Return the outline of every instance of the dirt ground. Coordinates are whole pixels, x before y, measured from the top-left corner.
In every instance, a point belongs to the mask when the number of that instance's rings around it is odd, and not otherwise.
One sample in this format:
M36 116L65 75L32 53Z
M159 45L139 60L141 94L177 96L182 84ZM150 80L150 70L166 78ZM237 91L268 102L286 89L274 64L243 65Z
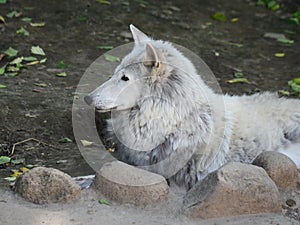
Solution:
M0 22L0 54L11 46L19 51L19 56L29 56L31 46L38 45L44 49L47 59L46 63L30 66L15 77L0 76L0 83L8 87L0 89L0 155L10 154L13 144L33 137L41 142L30 141L16 146L13 156L16 159L25 159L25 163L57 168L74 176L91 174L93 171L82 157L74 139L72 125L72 104L77 84L85 71L94 60L107 51L96 46L118 46L132 41L128 26L132 23L155 39L167 40L183 46L198 54L209 66L214 73L224 93L235 94L246 94L262 91L290 90L287 81L300 76L300 26L292 26L284 20L299 9L300 1L281 1L285 7L275 12L255 5L255 1L246 0L188 1L146 1L142 0L128 1L118 0L109 2L112 4L102 4L95 0L37 1L8 0L7 4L0 4L0 15L5 18L5 24ZM36 206L25 202L7 190L8 182L1 180L0 217L4 224L100 224L119 224L121 220L123 224L193 224L197 221L184 222L184 218L169 218L167 210L158 210L159 206L142 209L129 206L122 206L115 204L109 207L99 205L92 190L85 191L81 199L73 203L64 205ZM200 224L297 224L292 218L300 219L299 208L288 209L288 216L272 215L245 217L208 221ZM264 33L282 33L295 42L290 46L280 43L274 39L265 38ZM250 82L244 83L230 84L225 81L233 78L233 73L241 71ZM216 12L223 12L229 19L225 22L212 20L210 16ZM45 26L39 27L30 26L28 22L20 21L24 17L31 17L33 22L46 22ZM11 167L0 167L1 178L10 175ZM21 13L18 17L8 18L4 15L14 10ZM29 36L20 35L15 32L22 27L29 31ZM68 67L64 69L57 69L57 63L63 60ZM62 143L58 140L68 137L72 142ZM57 77L56 73L67 72L67 77ZM0 67L9 61L6 56L0 62ZM274 53L285 53L285 57L275 57ZM21 219L16 222L11 222L13 218ZM238 18L237 22L231 22L232 18ZM42 87L36 84L47 84Z

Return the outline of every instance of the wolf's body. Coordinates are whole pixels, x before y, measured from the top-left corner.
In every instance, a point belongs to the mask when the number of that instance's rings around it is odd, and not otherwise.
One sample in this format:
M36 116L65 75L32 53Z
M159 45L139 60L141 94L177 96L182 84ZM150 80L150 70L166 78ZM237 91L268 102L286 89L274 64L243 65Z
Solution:
M135 42L135 46L131 53L126 56L117 68L113 77L90 94L85 98L86 102L94 106L98 111L112 111L112 119L108 121L108 130L122 160L129 163L163 175L168 178L172 177L177 184L184 185L188 189L208 174L230 161L237 161L249 163L259 154L264 151L283 151L288 147L300 143L300 100L279 98L275 94L267 93L248 96L225 96L214 93L203 81L196 71L192 63L168 42L153 40L131 25L131 29ZM291 154L299 154L293 149Z

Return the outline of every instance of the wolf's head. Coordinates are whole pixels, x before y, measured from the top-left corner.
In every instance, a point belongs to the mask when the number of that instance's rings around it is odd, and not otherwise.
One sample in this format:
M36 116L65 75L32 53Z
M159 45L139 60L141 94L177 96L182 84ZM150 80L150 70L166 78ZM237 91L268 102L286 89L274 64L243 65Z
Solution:
M154 95L153 90L164 92L164 86L166 86L164 96L183 90L182 88L176 88L176 84L180 86L183 79L179 77L175 70L184 67L187 73L195 73L194 66L176 49L169 43L158 40L154 40L150 38L142 32L132 25L129 26L134 40L134 49L123 59L121 63L116 69L113 76L106 82L85 97L85 101L90 105L93 105L98 111L102 112L114 110L124 110L134 107L141 98L142 97ZM173 85L168 85L168 81L172 81ZM184 93L178 93L176 94L184 95ZM187 66L183 66L186 64L190 64Z

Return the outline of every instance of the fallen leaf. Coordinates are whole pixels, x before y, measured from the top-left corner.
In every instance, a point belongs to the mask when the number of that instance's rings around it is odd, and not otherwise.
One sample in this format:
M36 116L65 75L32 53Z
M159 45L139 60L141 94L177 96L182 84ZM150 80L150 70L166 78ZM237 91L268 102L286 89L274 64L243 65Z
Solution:
M9 63L9 64L14 65L15 64L19 64L23 61L24 57L18 57L14 59L14 60Z
M234 23L239 21L239 18L232 18L231 21L232 22Z
M10 162L15 165L18 165L24 163L25 159L23 161L21 160L11 160Z
M0 85L0 89L5 88L8 86L1 84ZM0 162L0 164L1 164L1 163Z
M25 167L22 167L18 169L20 170L20 171L24 173L29 171L29 169Z
M15 49L11 47L9 47L4 53L9 57L13 57L17 55L18 53L19 52Z
M0 0L0 4L4 4L7 3L7 0Z
M243 78L236 78L229 80L226 81L226 82L231 84L238 83L248 83L250 82L246 79L248 78L241 77Z
M284 44L293 44L294 42L294 40L292 40L285 38L278 38L277 41Z
M101 199L98 201L100 204L109 205L111 204L106 200L102 199Z
M97 46L96 48L107 50L109 50L113 49L113 46Z
M292 90L296 92L300 92L300 81L297 79L300 79L300 78L295 78L292 80L288 81L288 85L290 86Z
M210 17L215 20L224 22L227 21L227 17L222 13L221 12L217 12L215 13Z
M5 71L7 64L3 66L0 68L0 75L2 75L6 72Z
M9 12L10 13L6 14L6 17L10 18L17 17L21 16L21 12L18 12L14 10L15 11Z
M84 16L79 16L78 19L79 21L84 22L88 20L88 18Z
M108 1L106 0L97 0L95 1L101 4L105 4L108 5L112 4Z
M9 181L10 182L11 182L15 181L17 177L6 177L2 179Z
M47 87L48 85L44 83L34 83L34 85L41 87Z
M66 72L64 72L56 74L57 77L66 77L67 76Z
M26 167L30 169L34 167L35 167L35 166L31 164L27 164Z
M63 63L65 62L61 60L61 61L57 63L56 67L60 69L64 69L67 68L67 64Z
M4 23L5 25L6 23L6 22L3 16L0 15L0 21Z
M4 75L6 76L13 77L18 75L18 72L12 72L10 73L5 73Z
M26 112L25 117L32 118L37 118L38 115L29 113L27 113Z
M43 58L45 59L42 59L38 62L41 64L46 62L47 60L47 58Z
M16 33L21 35L28 36L29 36L29 32L23 27L22 27L16 31Z
M27 57L23 57L23 60L26 61L35 61L39 60L35 57L31 56Z
M66 137L61 139L57 142L62 143L70 143L73 141L69 138Z
M28 66L30 66L35 65L40 63L40 61L32 61L28 63L25 64Z
M285 56L285 53L275 53L274 56L276 57L280 57L278 58L283 57Z
M6 156L0 156L0 164L4 164L10 162L11 160L11 158Z
M17 170L12 170L13 173L9 176L14 177L18 177L23 174L21 173L23 172L21 172Z
M0 53L0 61L7 55L5 54L4 54Z
M118 57L113 56L108 54L104 54L105 61L106 60L112 62L120 62L120 58Z
M26 22L31 22L32 18L27 17L23 17L21 20L21 21Z
M32 46L31 49L31 53L34 54L39 55L43 55L44 57L45 53L41 47L37 46Z
M29 24L33 27L42 27L46 25L46 23L44 22L41 22L37 23L31 23Z
M86 140L81 140L81 142L84 147L88 147L93 145L95 143L93 142L88 141Z
M283 90L279 90L278 93L279 94L283 96L290 96L290 92L288 91Z

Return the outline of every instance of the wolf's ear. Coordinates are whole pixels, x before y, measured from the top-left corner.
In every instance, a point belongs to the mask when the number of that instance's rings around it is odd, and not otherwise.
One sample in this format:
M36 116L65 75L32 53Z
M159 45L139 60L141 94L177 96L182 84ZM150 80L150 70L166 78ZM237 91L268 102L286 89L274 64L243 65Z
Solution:
M131 23L130 28L131 32L135 43L135 45L139 45L141 43L146 41L150 41L150 38L148 36L138 29L133 25Z
M151 75L157 77L163 75L165 69L163 64L164 58L161 52L155 48L150 44L147 44L146 47L146 58L145 56L144 66L149 67L151 67L152 71Z

